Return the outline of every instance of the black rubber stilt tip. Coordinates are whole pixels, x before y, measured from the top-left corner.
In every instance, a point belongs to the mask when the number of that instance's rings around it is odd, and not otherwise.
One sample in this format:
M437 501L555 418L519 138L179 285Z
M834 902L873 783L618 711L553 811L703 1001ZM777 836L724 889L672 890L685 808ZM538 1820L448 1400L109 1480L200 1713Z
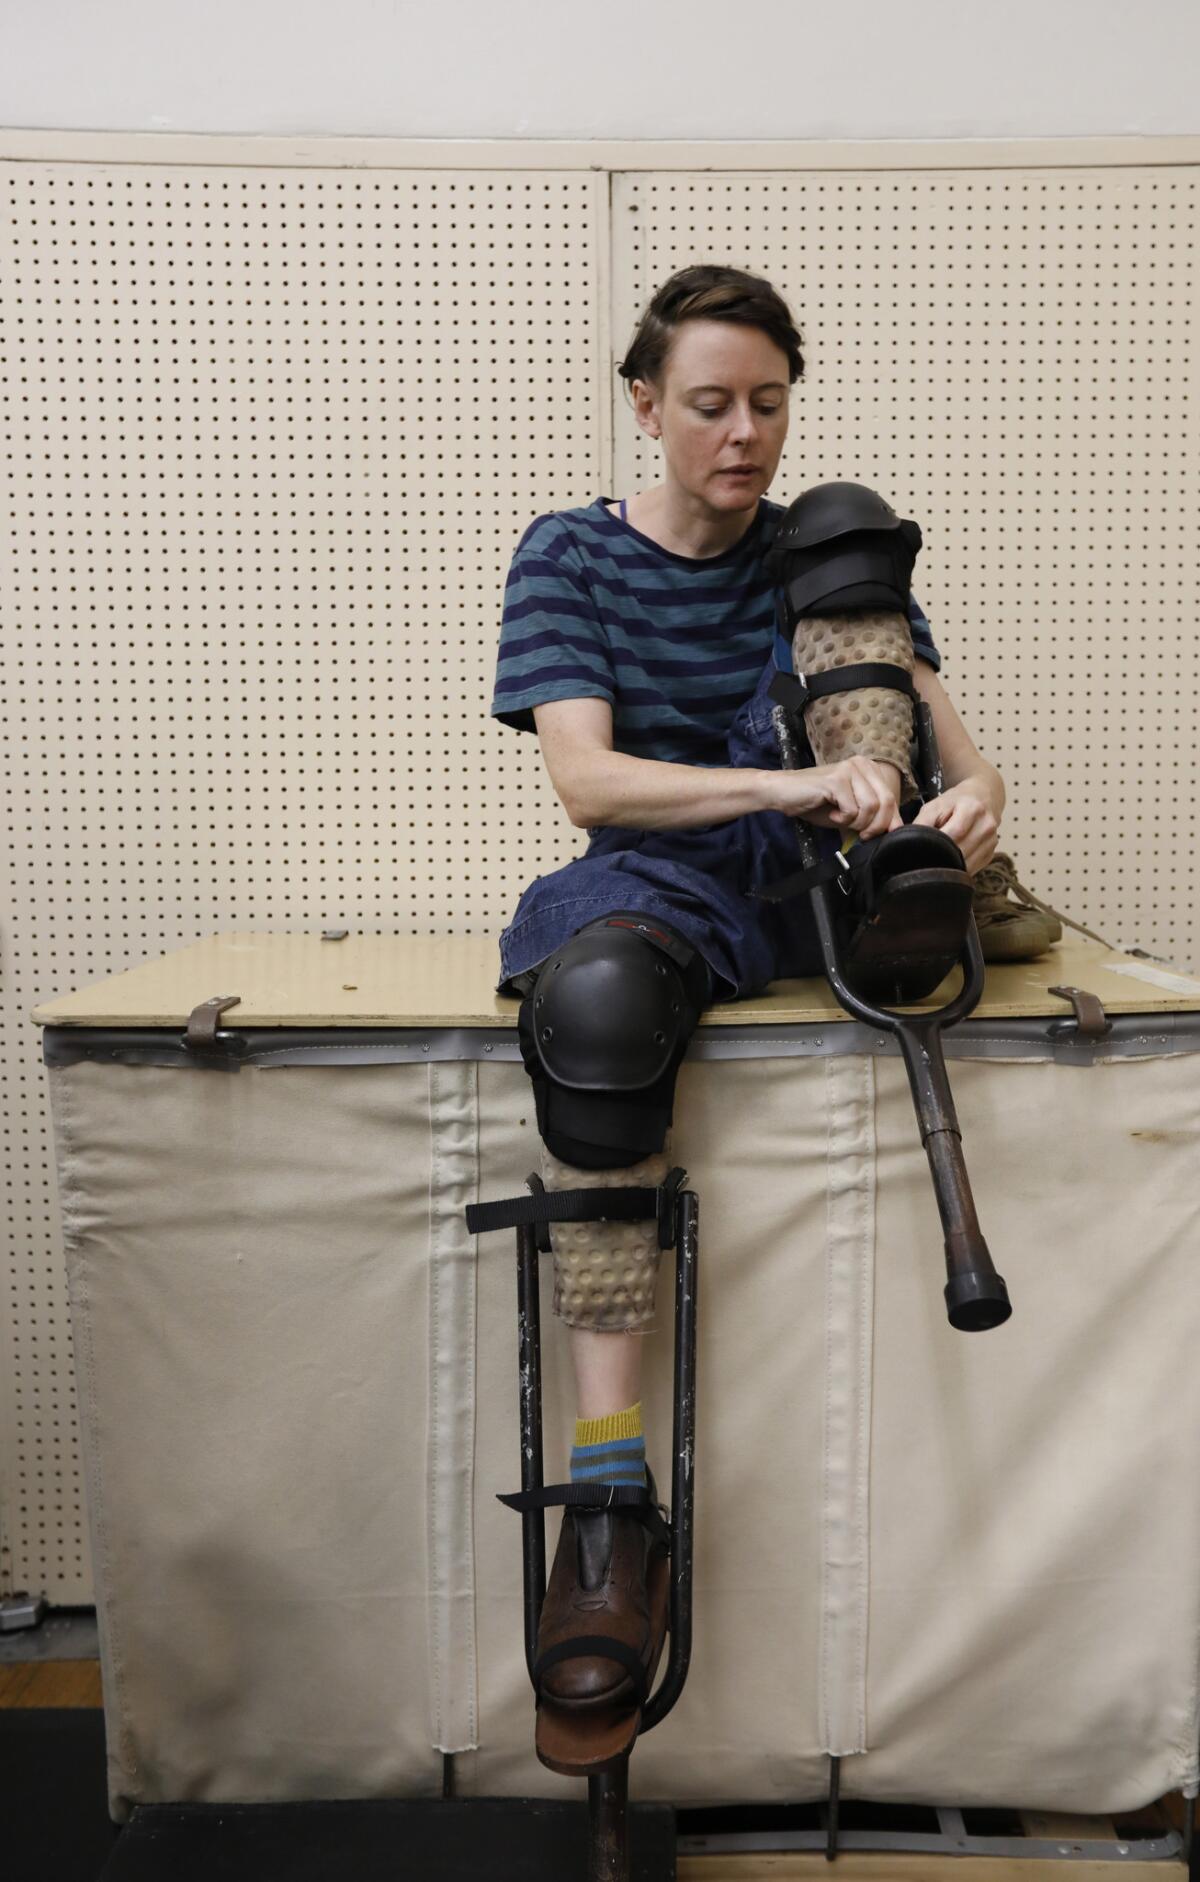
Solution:
M957 1274L948 1281L944 1289L949 1321L956 1330L969 1331L988 1330L1007 1322L1012 1310L1005 1282L999 1275L989 1271L972 1271Z

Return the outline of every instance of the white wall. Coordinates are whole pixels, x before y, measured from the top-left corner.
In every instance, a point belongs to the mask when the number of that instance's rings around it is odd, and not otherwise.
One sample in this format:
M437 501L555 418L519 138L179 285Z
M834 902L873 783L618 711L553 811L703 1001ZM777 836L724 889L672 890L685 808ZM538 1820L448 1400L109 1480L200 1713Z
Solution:
M1200 8L1194 0L826 0L498 0L4 0L0 46L0 124L10 127L501 138L943 138L1200 133Z

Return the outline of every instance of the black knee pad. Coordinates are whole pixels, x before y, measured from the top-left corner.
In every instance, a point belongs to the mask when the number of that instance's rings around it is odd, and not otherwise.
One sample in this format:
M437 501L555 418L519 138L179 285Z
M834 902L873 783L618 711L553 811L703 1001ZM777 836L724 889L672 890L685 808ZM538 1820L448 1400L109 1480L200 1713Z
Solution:
M792 502L781 521L765 558L766 571L782 586L789 632L801 618L843 614L856 610L895 610L906 615L914 561L923 543L918 524L898 517L884 498L862 485L842 481L814 486Z
M553 1155L582 1169L624 1168L661 1149L672 1118L676 1072L703 1008L711 999L711 978L706 962L687 941L655 917L634 911L613 913L583 927L543 963L518 1015L522 1057L534 1087L539 1133Z

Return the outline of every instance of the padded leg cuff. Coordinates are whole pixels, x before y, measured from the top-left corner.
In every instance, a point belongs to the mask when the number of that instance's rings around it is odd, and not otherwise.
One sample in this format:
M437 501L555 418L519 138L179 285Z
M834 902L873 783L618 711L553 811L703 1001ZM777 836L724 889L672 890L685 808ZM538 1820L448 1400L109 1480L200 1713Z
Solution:
M551 1224L550 1235L554 1256L554 1311L566 1325L594 1331L646 1331L653 1327L660 1257L655 1221L597 1222ZM662 1150L630 1166L611 1170L582 1170L557 1158L542 1145L541 1174L547 1190L661 1185L671 1167L669 1131Z
M901 803L921 794L911 770L912 705L907 695L886 687L867 687L814 699L806 710L804 726L817 764L832 764L856 755L894 764L902 775ZM793 657L796 673L820 674L839 666L878 663L900 667L911 674L916 663L907 618L884 612L865 612L852 615L800 619L793 636Z

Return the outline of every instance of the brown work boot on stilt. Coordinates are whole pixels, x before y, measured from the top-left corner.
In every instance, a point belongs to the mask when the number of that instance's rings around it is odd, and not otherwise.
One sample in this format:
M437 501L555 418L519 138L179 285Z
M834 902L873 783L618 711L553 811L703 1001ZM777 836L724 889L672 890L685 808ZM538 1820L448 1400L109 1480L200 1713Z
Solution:
M539 1701L560 1710L580 1712L638 1708L646 1695L662 1646L662 1625L647 1591L657 1566L666 1562L669 1546L666 1525L656 1504L653 1477L649 1478L647 1505L631 1507L570 1507L566 1510L541 1616L537 1645Z

